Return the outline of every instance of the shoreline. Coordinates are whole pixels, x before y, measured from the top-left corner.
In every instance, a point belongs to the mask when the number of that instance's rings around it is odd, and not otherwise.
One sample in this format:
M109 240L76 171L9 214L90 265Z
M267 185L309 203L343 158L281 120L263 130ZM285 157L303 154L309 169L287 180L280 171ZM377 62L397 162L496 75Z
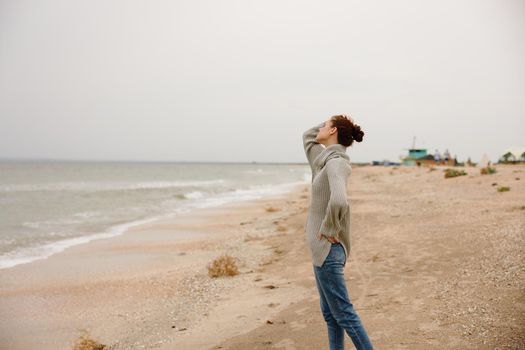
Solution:
M31 246L19 248L17 250L6 253L3 255L13 255L13 257L4 260L0 260L0 270L4 269L8 269L19 265L32 263L37 261L44 260L69 248L102 239L108 239L122 235L132 228L162 221L174 219L179 215L197 210L201 210L207 208L214 208L237 203L242 203L281 195L290 192L295 188L304 185L299 182L292 182L275 185L276 187L287 188L291 190L285 190L281 193L259 194L259 198L238 199L230 200L229 202L203 206L195 206L195 203L186 207L181 207L179 212L171 213L157 214L152 216L126 222L110 225L102 232L94 233L68 238L36 246ZM214 197L206 198L206 200L220 200L224 193ZM39 251L38 255L28 253L28 252ZM244 188L239 191L249 191Z
M0 270L0 343L10 349L69 349L82 328L88 330L92 338L114 349L250 349L315 349L328 347L326 326L319 308L319 300L304 231L310 183L286 194L213 208L205 208L178 218L132 228L126 234L73 247L42 262L38 267L27 264ZM499 166L497 174L479 175L479 168L464 168L469 175L445 180L441 168L371 167L355 167L348 186L352 217L352 248L344 271L350 297L375 347L389 349L489 349L498 346L504 350L525 346L525 272L522 258L525 254L525 166L515 167ZM240 274L231 277L209 278L206 265L223 252L237 258ZM509 192L497 192L499 185L511 187ZM346 336L345 345L352 349L351 340Z

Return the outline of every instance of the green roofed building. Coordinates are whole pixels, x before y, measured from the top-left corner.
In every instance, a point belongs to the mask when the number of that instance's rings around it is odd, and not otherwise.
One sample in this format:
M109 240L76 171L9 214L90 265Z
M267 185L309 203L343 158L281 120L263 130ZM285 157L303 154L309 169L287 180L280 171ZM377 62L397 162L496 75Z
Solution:
M408 149L408 155L402 159L403 161L403 165L405 165L412 166L417 165L417 161L419 161L423 160L427 158L427 149L423 149L411 148L412 149Z

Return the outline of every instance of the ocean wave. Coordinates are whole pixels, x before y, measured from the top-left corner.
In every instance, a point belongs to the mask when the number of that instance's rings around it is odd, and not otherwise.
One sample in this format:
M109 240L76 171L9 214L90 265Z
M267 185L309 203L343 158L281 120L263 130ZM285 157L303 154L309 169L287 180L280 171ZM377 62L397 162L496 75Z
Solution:
M93 192L98 191L121 190L165 189L168 188L195 187L207 187L225 183L226 181L222 179L215 179L217 180L195 181L164 181L142 182L135 183L115 182L89 182L85 181L79 182L65 182L42 184L21 184L5 185L0 188L0 192L15 192L38 191L86 191Z

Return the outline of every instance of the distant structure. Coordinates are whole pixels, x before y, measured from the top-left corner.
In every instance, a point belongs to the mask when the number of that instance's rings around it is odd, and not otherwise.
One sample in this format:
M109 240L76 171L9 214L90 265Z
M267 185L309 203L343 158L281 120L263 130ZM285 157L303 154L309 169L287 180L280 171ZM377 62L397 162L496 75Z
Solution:
M408 156L400 157L402 161L403 165L412 166L416 165L419 166L424 165L428 166L439 165L455 165L457 162L455 158L450 158L450 154L447 149L445 153L446 157L436 156L438 153L436 149L436 155L428 154L427 149L423 148L415 148L415 138L414 136L412 147L408 149Z
M525 147L513 147L506 149L501 155L498 160L498 163L512 163L525 162Z
M401 164L398 162L393 162L386 159L385 160L379 161L374 160L370 163L374 166L397 166Z
M489 167L491 163L486 153L485 153L482 158L478 164L479 167L484 168Z
M432 155L428 154L426 149L411 148L409 149L408 150L408 155L402 158L402 161L403 165L411 166L424 164L428 163L430 164L434 164L434 158Z

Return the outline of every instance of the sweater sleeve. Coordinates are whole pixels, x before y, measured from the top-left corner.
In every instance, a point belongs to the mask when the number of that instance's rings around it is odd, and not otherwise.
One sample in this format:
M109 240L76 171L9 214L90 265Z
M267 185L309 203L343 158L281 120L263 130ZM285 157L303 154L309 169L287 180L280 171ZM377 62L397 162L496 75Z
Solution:
M336 158L326 162L327 174L330 190L330 196L325 216L322 222L319 230L319 234L323 234L328 237L337 236L342 230L342 224L349 214L349 204L347 198L347 191L348 165L344 159Z
M324 150L323 146L315 140L320 128L324 126L324 122L323 122L305 131L302 136L303 140L303 145L305 153L311 168L313 168L313 162L316 157Z

